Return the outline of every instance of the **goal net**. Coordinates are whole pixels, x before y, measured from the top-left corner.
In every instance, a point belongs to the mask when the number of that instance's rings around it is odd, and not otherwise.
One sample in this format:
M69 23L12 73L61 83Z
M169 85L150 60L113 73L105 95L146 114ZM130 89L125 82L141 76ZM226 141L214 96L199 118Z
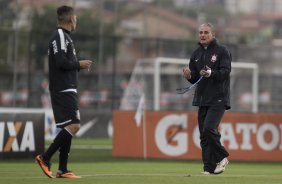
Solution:
M192 105L194 91L183 94L176 94L176 88L190 85L188 81L182 77L182 69L189 64L189 59L163 58L154 58L152 59L141 59L137 61L132 73L128 84L121 100L120 110L136 110L140 99L143 94L145 95L145 106L146 110L163 111L195 111L196 109ZM236 62L232 62L231 83L231 111L240 112L258 112L258 67L256 63Z

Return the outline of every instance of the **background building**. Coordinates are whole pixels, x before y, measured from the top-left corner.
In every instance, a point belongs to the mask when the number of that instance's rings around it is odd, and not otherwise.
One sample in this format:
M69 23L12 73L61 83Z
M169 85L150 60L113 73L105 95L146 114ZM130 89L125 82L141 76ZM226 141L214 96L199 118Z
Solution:
M149 1L127 0L66 0L56 1L44 0L40 1L30 0L21 0L15 1L2 0L0 4L0 32L1 42L0 46L2 53L0 57L0 104L4 107L46 107L51 106L48 102L47 57L46 49L49 35L56 25L55 8L60 5L65 4L74 6L78 15L78 28L73 36L77 46L79 58L89 58L96 61L90 73L84 73L80 74L81 86L81 106L86 109L90 108L109 113L119 108L121 99L137 60L141 58L171 57L176 58L188 58L195 47L197 38L197 26L206 21L215 24L217 37L230 48L234 61L258 63L260 67L260 93L269 95L269 101L260 105L260 111L281 111L282 105L279 93L282 65L281 61L282 31L282 2L278 0L265 1L261 0L177 0L173 1L155 0ZM234 112L243 110L234 108Z

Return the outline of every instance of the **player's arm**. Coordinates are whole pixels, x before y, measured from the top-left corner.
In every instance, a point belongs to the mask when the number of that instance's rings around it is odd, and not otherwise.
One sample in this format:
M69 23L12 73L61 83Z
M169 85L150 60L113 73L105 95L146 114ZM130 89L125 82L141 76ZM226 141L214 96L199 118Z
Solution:
M52 42L52 45L55 58L56 63L56 67L60 68L62 70L78 70L80 69L80 65L78 61L73 59L68 58L67 55L67 49L68 49L66 45L65 46L65 42L64 38L63 38L58 35Z
M190 59L189 66L190 74L190 78L187 78L188 81L193 84L199 80L200 76L198 72L197 71L196 65L195 64L195 60L193 56L193 54Z
M223 48L220 57L220 62L219 67L211 71L211 73L210 77L215 79L219 81L222 81L226 79L229 75L231 71L231 62L232 58L230 53L224 46Z
M68 59L66 53L63 52L65 51L61 51L56 54L55 53L56 65L57 67L63 70L80 70L80 63L76 60L72 60Z
M86 70L90 71L90 69L92 62L91 60L81 60L79 61L80 67L80 69L88 69Z

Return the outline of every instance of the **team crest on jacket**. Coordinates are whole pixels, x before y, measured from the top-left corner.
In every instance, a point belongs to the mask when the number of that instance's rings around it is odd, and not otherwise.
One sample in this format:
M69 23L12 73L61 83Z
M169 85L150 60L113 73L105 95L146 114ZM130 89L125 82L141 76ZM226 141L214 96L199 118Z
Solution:
M211 62L213 62L213 63L217 61L217 55L213 54L211 58Z

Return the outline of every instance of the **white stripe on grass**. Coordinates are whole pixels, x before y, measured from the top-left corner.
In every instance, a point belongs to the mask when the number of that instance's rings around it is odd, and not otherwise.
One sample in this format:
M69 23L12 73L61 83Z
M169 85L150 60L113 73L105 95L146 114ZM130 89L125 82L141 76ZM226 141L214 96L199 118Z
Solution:
M219 177L217 176L230 178L235 177L266 177L279 176L277 175L260 175L248 174L250 175L244 174L213 174L209 175L199 174L177 174L159 173L138 173L134 174L130 173L121 173L105 174L102 173L98 174L92 174L80 175L83 177L99 177L116 176L156 176L173 177L210 177Z
M147 176L156 177L200 177L220 177L229 178L248 177L246 178L259 177L263 178L268 177L279 176L281 175L255 175L249 174L251 175L243 174L244 175L238 174L224 174L214 175L192 174L178 174L158 173L138 173L134 174L130 173L115 173L109 174L105 173L101 173L99 174L89 174L81 175L79 176L86 177L116 177L126 177L130 176L141 177L149 177ZM44 178L49 179L45 176L20 176L18 177L14 176L10 176L4 177L6 176L1 176L0 179L1 182L1 179L13 179L17 178L24 179L39 179Z
M111 150L112 148L112 146L110 145L73 145L72 144L71 149L76 149L91 150ZM46 145L45 148L48 148L49 146L50 145Z

